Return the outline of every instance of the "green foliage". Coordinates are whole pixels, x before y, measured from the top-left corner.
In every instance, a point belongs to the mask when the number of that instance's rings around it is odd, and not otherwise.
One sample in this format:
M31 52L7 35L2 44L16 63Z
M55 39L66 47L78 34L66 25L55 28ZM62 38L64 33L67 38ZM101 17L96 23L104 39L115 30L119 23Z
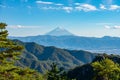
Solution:
M47 73L47 80L67 80L66 72L64 72L62 68L58 68L56 64L54 62L51 66L51 71L50 69Z
M92 66L89 64L84 64L86 65L75 67L77 68L72 69L68 71L67 76L69 79L70 80L74 80L72 79L79 80L92 80L93 76L93 72L94 74Z
M112 55L102 54L98 54L100 55L96 56L92 63L86 64L82 66L80 66L68 71L67 76L69 79L70 80L74 79L79 80L120 80L120 56L118 55Z
M28 68L24 69L23 69L19 67L17 67L13 65L3 65L1 66L0 64L0 70L1 68L0 73L0 80L43 80L42 75L41 77L40 73L37 72Z
M6 30L6 26L8 26L4 23L0 23L0 80L43 80L42 76L37 72L28 68L25 69L20 67L14 66L15 62L18 58L21 53L21 52L23 48L22 46L18 45L12 41L8 39L7 40L8 31Z
M106 58L106 59L103 60L99 62L98 61L93 63L92 64L93 67L95 72L93 73L95 73L94 80L120 80L120 66L112 61L112 60Z

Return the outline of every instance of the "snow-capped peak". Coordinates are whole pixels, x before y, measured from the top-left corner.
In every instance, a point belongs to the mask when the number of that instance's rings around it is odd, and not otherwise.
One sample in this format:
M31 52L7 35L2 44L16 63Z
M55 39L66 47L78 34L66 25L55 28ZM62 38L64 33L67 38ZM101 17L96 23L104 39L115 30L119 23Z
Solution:
M74 35L65 29L61 27L58 27L54 29L46 34L46 35L57 36L67 36Z

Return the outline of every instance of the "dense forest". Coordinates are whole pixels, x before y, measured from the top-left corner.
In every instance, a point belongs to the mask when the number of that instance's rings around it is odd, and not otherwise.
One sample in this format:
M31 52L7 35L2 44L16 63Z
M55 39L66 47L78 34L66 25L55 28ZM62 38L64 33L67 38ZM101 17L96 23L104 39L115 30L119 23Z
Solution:
M47 73L42 74L39 72L35 70L29 68L31 67L27 66L23 67L22 66L16 65L16 62L20 60L20 56L23 52L23 49L24 47L9 39L8 38L8 31L6 29L7 24L3 23L0 23L0 80L120 80L120 57L119 55L115 55L99 54L95 56L93 60L89 63L82 65L79 66L73 69L71 69L67 70L61 67L58 67L56 63L51 63L50 66L51 67L50 69L45 72ZM74 52L70 53L73 54ZM80 57L78 56L77 56L75 57ZM49 51L48 52L49 54Z

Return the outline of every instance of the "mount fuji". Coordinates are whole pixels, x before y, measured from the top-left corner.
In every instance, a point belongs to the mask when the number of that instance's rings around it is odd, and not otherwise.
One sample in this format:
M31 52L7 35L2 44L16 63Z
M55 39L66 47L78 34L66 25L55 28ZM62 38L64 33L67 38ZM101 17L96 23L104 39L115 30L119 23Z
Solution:
M120 54L120 37L114 37L106 36L99 38L95 37L91 37L77 36L71 33L65 29L63 28L58 27L58 28L55 29L51 31L44 35L31 36L23 37L8 37L11 39L16 39L20 40L24 42L33 42L37 43L41 45L48 46L54 46L60 48L68 49L77 50L85 50L93 52L102 53L118 54Z
M75 34L73 34L67 30L61 27L58 27L53 30L45 34L45 35L56 36L71 36Z

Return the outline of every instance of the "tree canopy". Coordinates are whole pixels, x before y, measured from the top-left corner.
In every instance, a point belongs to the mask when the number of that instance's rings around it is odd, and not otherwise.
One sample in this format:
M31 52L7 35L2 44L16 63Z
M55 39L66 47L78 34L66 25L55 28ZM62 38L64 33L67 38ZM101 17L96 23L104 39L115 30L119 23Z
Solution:
M23 48L23 47L19 45L7 38L8 34L8 31L6 29L7 24L3 23L0 23L0 80L43 80L41 75L39 75L41 74L37 72L28 68L23 68L16 66L15 65L15 61L18 60L19 55L20 55Z
M93 73L95 73L94 80L120 80L120 68L119 64L115 63L111 60L106 58L106 59L103 60L99 62L98 61L93 63L92 64L93 67L95 72Z

